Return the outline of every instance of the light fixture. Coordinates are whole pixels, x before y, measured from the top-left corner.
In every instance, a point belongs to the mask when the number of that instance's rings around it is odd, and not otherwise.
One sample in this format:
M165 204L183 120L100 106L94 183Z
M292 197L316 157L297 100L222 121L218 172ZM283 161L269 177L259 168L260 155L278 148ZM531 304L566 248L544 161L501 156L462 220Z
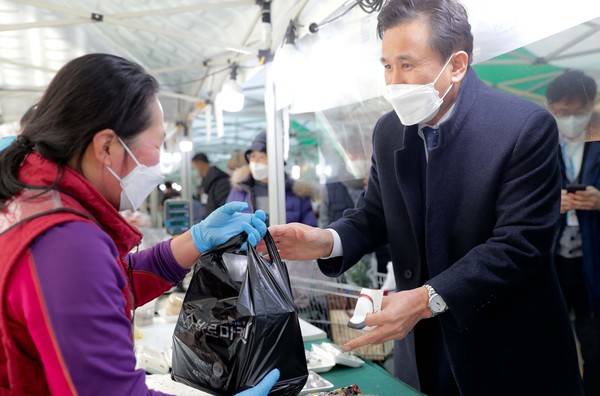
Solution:
M233 64L230 77L223 85L221 91L217 96L219 103L221 109L228 112L238 112L242 110L244 106L244 95L241 87L237 80L237 65Z
M179 147L181 152L191 152L193 149L193 142L189 140L181 140L179 143Z
M162 152L160 155L160 165L161 173L164 174L168 174L172 172L173 171L172 154L169 152Z
M301 173L301 169L299 165L293 165L291 171L291 177L296 180L300 179Z
M292 20L290 21L285 36L282 46L276 51L273 62L272 72L276 95L276 108L279 110L290 105L297 90L302 71L305 66L306 60L296 47L296 28Z

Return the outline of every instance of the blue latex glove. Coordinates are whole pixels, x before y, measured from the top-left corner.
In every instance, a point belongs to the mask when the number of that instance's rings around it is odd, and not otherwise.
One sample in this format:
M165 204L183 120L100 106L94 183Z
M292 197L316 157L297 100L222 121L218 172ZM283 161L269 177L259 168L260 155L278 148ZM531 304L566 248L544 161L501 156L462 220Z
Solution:
M266 375L257 385L253 387L233 396L266 396L277 381L279 379L280 373L278 369L274 369Z
M4 150L7 147L15 140L17 136L10 136L6 137L0 138L0 151Z
M258 210L254 213L239 213L248 207L248 204L244 202L230 202L220 207L214 211L205 219L191 228L191 232L194 243L197 248L202 254L210 249L223 243L243 231L248 234L248 243L254 246L263 238L267 231L267 227L265 223L266 215L264 211Z

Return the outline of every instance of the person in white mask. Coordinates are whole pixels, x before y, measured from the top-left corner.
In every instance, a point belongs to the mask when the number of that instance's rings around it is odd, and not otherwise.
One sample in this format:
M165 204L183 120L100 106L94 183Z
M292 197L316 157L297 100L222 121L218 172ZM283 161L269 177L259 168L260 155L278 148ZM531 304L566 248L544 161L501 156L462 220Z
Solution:
M575 333L579 342L583 367L583 382L585 395L600 395L600 212L600 141L589 141L600 124L600 115L593 109L597 88L595 80L578 70L568 70L549 83L546 92L547 105L557 121L560 139L560 151L562 179L560 228L555 246L555 260L556 270L567 305L573 318Z
M265 212L241 213L247 206L244 202L234 202L223 206L182 235L137 252L143 235L119 214L119 210L136 210L163 179L159 171L160 150L165 137L162 107L157 97L159 83L138 65L120 57L106 54L90 54L72 60L58 71L16 139L4 142L0 155L0 332L0 355L4 358L0 370L0 394L30 395L141 395L162 394L146 388L144 371L135 369L133 310L154 299L180 282L203 253L242 232L248 233L248 243L255 244L266 234ZM278 378L274 369L265 379L264 388L251 388L246 395L263 396Z
M255 136L250 146L244 154L248 165L237 168L231 175L231 184L232 188L227 198L227 202L238 201L245 202L249 205L246 210L251 211L260 209L268 214L269 210L268 184L269 170L267 151L266 132L261 132ZM313 226L317 226L317 220L313 210L311 201L315 193L311 184L298 180L293 180L285 174L286 222L297 222Z
M548 85L546 92L547 107L555 117L560 135L560 144L600 140L600 113L594 110L595 99L597 88L595 80L591 77L578 70L567 70Z
M294 224L269 227L283 259L319 259L320 270L330 276L339 276L373 248L389 242L398 292L384 298L381 312L367 315L365 324L376 328L346 344L344 350L394 339L395 376L430 396L528 395L532 394L581 395L581 385L574 336L552 263L552 247L560 204L560 173L557 159L558 133L551 113L536 104L493 89L480 80L470 65L473 54L473 39L465 8L456 0L388 0L379 12L377 31L382 40L381 57L391 111L380 118L374 128L372 164L367 189L362 203L324 230Z

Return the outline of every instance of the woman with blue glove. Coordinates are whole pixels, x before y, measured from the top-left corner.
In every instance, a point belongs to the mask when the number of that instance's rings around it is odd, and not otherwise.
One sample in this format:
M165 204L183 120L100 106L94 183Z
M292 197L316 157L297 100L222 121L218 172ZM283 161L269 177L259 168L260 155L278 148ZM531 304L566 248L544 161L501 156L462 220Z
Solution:
M248 233L248 243L255 245L266 233L265 212L243 213L246 203L233 202L221 207L186 233L142 251L131 253L143 236L120 215L119 211L137 208L163 179L158 169L160 150L165 136L162 109L157 97L158 82L138 65L119 57L94 53L72 60L58 72L15 141L2 140L4 148L0 153L0 305L0 357L0 394L71 395L155 395L160 393L146 388L144 371L137 370L132 337L134 309L162 294L183 278L202 253L242 232ZM266 395L279 376L275 369L258 386L242 394L251 396Z

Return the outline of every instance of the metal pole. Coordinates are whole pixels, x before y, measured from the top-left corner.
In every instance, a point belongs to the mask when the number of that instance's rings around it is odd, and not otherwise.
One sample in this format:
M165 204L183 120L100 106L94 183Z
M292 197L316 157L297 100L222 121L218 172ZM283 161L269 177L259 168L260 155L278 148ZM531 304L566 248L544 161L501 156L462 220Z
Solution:
M268 188L269 202L269 225L286 224L285 197L285 186L283 149L284 143L282 125L281 112L276 112L275 95L275 89L272 77L272 63L270 62L265 65L265 105L267 146L267 150L269 169Z
M162 226L162 224L158 225L161 218L161 215L158 210L158 190L159 189L155 188L150 195L150 205L149 212L151 216L151 227L157 228L158 227Z
M192 191L192 184L191 161L191 155L192 151L182 151L181 177L182 187L182 199L186 200L190 202L190 224L194 224L193 214Z

